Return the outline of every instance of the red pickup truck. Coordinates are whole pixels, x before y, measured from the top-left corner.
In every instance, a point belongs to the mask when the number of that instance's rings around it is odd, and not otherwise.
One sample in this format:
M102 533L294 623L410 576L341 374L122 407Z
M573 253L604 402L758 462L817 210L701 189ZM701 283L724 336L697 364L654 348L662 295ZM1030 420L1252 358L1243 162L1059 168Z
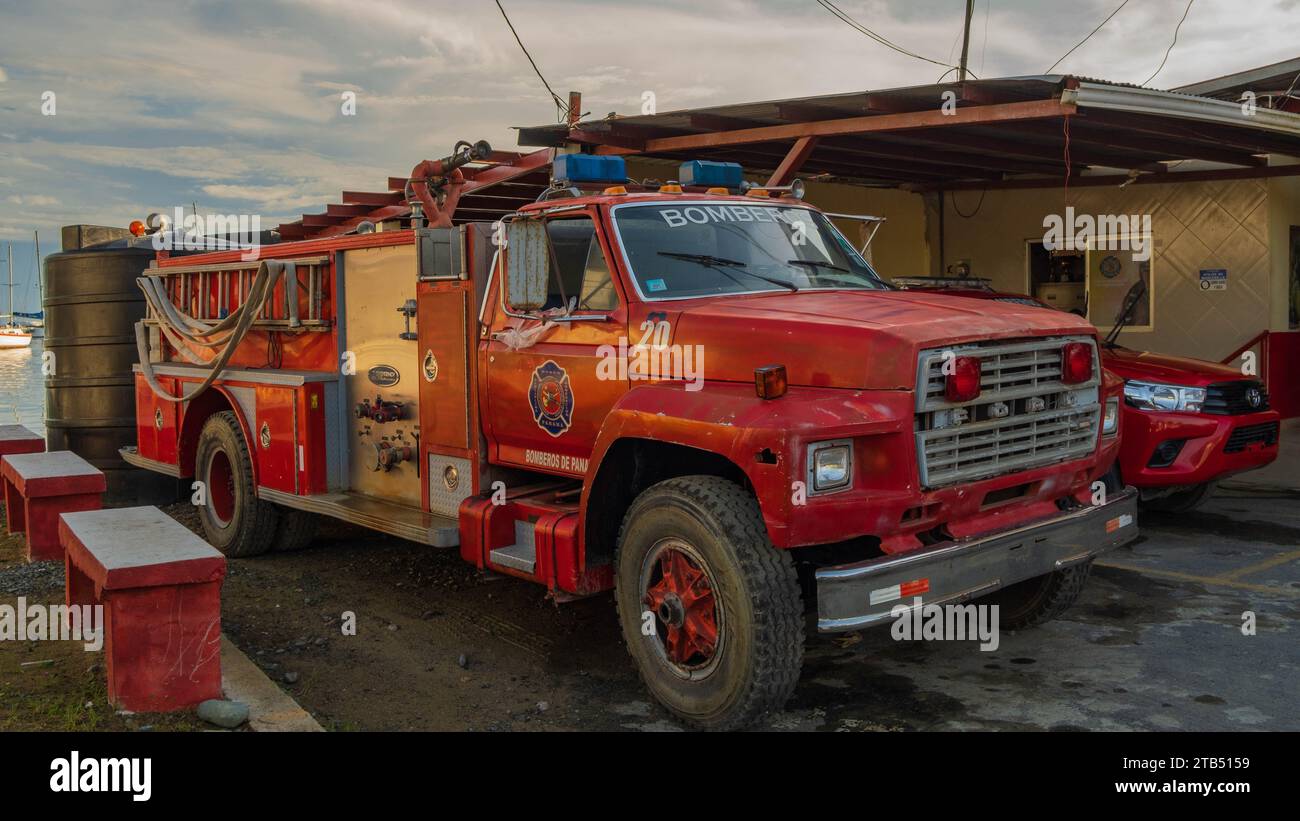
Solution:
M1176 513L1191 509L1204 500L1217 481L1231 475L1264 466L1277 458L1281 415L1271 409L1263 383L1232 368L1202 360L1134 350L1114 343L1119 331L1128 321L1129 310L1125 310L1100 348L1103 367L1125 380L1121 445L1113 479L1139 488L1142 507ZM1057 309L1028 295L997 292L982 279L959 280L919 277L894 280L906 289L940 292L956 296ZM1125 299L1126 308L1137 300Z

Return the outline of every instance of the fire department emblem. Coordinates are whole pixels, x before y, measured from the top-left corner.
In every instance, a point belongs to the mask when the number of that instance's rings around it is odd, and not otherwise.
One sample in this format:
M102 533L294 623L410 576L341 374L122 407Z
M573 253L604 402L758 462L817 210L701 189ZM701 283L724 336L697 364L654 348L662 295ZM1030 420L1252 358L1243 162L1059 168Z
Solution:
M555 438L560 436L571 427L574 399L568 376L565 370L552 360L548 360L534 370L529 390L529 398L534 418L539 427Z

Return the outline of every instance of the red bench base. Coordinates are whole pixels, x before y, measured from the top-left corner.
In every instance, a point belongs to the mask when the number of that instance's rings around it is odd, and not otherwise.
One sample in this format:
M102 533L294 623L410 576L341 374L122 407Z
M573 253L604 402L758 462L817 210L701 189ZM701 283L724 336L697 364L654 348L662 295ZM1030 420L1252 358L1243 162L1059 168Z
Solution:
M66 600L69 605L100 604L104 607L104 645L109 702L118 708L135 712L166 712L191 708L206 700L221 698L220 636L220 587L225 574L225 557L154 506L64 514L57 529L65 551Z
M220 582L104 591L103 601L95 601L92 581L69 563L65 564L68 604L102 604L104 608L105 652L108 698L113 707L134 712L167 712L192 708L202 701L222 698L220 658Z
M101 495L97 493L41 497L24 499L10 481L4 481L4 499L6 504L8 533L25 533L27 550L26 557L28 562L62 560L64 552L58 537L58 518L61 513L101 509Z

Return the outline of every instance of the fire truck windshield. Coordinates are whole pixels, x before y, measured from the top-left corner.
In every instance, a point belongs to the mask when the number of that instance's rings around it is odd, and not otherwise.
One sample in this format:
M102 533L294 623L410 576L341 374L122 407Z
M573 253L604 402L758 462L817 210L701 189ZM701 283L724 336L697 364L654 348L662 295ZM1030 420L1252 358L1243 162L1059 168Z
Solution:
M690 201L679 203L626 203L613 208L615 230L641 297L654 300L786 290L870 289L884 290L889 288L824 214L805 207L756 203Z

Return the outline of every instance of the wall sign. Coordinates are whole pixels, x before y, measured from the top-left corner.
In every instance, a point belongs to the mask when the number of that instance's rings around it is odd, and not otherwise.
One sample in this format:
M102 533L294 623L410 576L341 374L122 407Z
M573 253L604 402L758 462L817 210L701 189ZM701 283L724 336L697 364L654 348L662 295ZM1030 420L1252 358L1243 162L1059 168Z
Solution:
M378 365L369 369L368 374L369 381L377 386L384 387L389 387L397 384L400 380L400 374L395 367L388 365Z
M1227 269L1201 269L1199 272L1200 289L1204 291L1219 291L1226 290L1227 284Z

